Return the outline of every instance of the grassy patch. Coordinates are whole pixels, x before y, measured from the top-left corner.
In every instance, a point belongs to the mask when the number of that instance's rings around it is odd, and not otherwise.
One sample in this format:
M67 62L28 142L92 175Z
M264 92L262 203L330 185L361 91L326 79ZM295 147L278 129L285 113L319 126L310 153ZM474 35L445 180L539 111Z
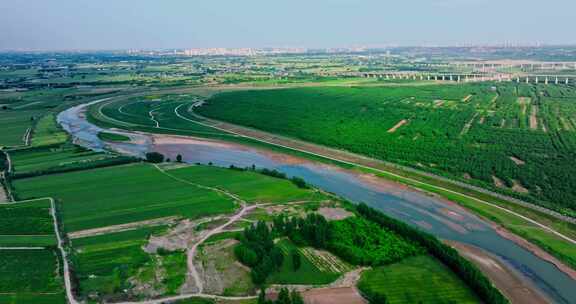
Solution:
M309 284L313 285L326 284L330 283L336 280L341 274L332 272L321 271L305 254L301 253L301 265L296 271L294 268L293 261L290 254L293 250L299 250L290 240L284 239L277 244L282 250L284 254L283 264L277 272L272 273L269 277L267 282L271 284Z
M99 132L97 136L98 136L99 139L106 141L121 142L126 141L130 141L130 138L126 136L118 134L105 132Z
M430 256L418 256L409 258L393 264L376 268L372 270L368 270L363 273L358 285L361 291L370 294L375 294L384 295L389 303L479 303L480 301L467 286L446 267Z
M31 146L39 146L60 144L65 143L68 139L67 133L62 130L58 125L53 114L48 114L41 118L37 123L32 133Z
M249 202L258 203L283 203L292 201L313 200L322 200L327 198L323 195L311 190L301 189L297 187L290 181L266 176L258 173L247 171L240 171L207 166L193 166L183 168L175 169L168 171L171 175L197 183L222 189L234 193Z

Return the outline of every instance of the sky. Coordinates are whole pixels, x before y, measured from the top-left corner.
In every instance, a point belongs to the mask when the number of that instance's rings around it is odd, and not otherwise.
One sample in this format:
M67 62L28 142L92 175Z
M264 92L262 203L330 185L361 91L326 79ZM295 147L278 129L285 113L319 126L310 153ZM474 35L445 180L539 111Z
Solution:
M497 44L507 42L519 43L576 44L576 0L317 0L21 0L0 0L0 49L33 49L54 50L77 49L150 49L225 47L350 47L356 46Z

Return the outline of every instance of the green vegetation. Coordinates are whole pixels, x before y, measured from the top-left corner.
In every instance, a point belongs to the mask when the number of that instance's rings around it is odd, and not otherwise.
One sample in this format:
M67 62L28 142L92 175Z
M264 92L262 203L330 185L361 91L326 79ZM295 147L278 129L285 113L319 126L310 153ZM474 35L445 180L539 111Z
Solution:
M46 199L10 204L6 204L0 205L0 218L3 218L0 222L0 234L5 235L9 234L16 235L28 235L49 234L53 234L54 232L53 220L50 214L50 201Z
M50 213L50 201L46 199L41 200L11 204L0 205L0 218L3 218L0 222L0 247L44 247L56 245L56 239L54 233L53 219Z
M97 136L102 140L106 141L121 142L126 141L130 141L130 137L119 134L106 132L99 132Z
M267 281L269 284L299 284L312 285L327 284L336 280L341 274L322 270L317 267L309 258L302 254L298 254L300 263L298 267L294 266L294 261L291 255L294 252L299 252L299 248L296 246L288 239L284 239L277 243L284 256L283 263L277 271L271 274Z
M55 250L0 250L0 287L0 301L7 300L1 303L27 303L65 303L62 280L58 273L58 256Z
M327 222L322 215L309 214L305 219L295 218L288 219L283 216L275 217L274 222L274 229L279 233L287 236L297 243L304 244L322 249L326 249L353 265L364 265L377 266L398 261L406 257L423 253L423 248L412 243L410 239L399 235L392 231L361 218L353 217L338 221Z
M35 118L39 116L41 112L34 110L28 111L0 110L0 124L2 131L0 134L0 146L17 146L24 145L25 141L25 137L27 133L31 128Z
M13 184L19 197L23 198L44 197L53 197L62 202L62 213L64 229L68 231L75 231L171 216L194 218L230 212L234 210L234 203L227 197L221 194L194 186L174 179L164 174L152 165L144 164L135 164L44 176L15 180Z
M72 259L75 277L79 283L79 295L85 297L89 294L96 294L100 296L118 296L122 294L122 290L131 287L134 281L150 282L154 280L155 271L155 264L154 257L143 251L142 247L146 242L149 236L163 232L166 227L154 227L82 238L71 240L75 251ZM174 276L181 276L181 271L169 273L170 277L166 280L173 292L175 281L180 280ZM181 258L178 257L168 263L168 267L173 270L174 266L186 269ZM172 260L171 253L166 253L167 260Z
M53 172L69 171L77 169L83 169L104 164L110 162L115 163L112 159L118 157L111 154L94 152L74 145L61 145L57 146L48 146L24 149L14 150L9 152L12 159L14 173L14 177L18 178L45 174ZM121 157L117 159L125 159L125 157Z
M448 176L452 178L476 184L568 213L575 209L576 193L575 165L576 137L569 120L576 112L572 100L576 99L576 91L569 87L482 83L456 86L354 87L326 87L230 92L216 95L198 110L203 115L347 150Z
M253 203L276 203L280 204L295 201L318 201L326 199L327 197L315 191L299 188L289 181L264 175L257 172L231 169L226 169L209 166L191 166L183 168L173 169L167 171L170 175L196 183L225 190L235 194L247 201Z
M398 220L392 218L386 215L381 212L371 208L364 204L359 204L356 209L359 214L366 219L394 232L424 247L429 253L440 261L450 269L476 293L483 302L497 304L501 303L504 304L509 302L498 289L493 286L492 284L480 270L470 262L458 254L456 250L445 244L435 237Z
M408 258L396 263L385 266L381 266L374 269L363 272L361 279L358 284L358 286L362 293L370 299L386 299L386 303L394 304L400 303L480 303L480 301L466 285L445 266L432 257L424 255Z
M62 130L57 124L55 118L53 114L49 114L44 116L37 122L35 127L32 133L31 146L37 146L56 145L65 143L68 139L67 133Z

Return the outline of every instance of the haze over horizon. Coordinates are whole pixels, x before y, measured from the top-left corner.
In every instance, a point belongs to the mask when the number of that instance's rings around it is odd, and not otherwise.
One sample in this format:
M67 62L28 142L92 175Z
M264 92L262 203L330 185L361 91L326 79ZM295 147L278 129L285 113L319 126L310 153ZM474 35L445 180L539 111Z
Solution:
M280 1L252 0L248 1L216 0L205 2L181 0L158 1L146 0L100 1L76 0L58 0L54 1L0 1L0 49L41 49L45 50L92 49L244 47L333 47L356 46L497 44L506 42L522 44L575 44L576 40L571 32L576 25L576 2L569 0L532 1L512 0L505 1L487 0L409 0L391 3L374 0L356 1L352 0Z

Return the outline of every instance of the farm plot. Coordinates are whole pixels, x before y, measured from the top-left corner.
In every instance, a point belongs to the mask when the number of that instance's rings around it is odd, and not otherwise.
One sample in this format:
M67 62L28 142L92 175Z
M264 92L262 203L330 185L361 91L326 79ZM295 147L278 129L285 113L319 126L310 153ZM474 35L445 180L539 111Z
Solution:
M39 116L42 112L37 110L25 111L0 110L0 127L3 131L0 134L0 146L17 146L22 145L25 143L24 139L27 132L32 126L33 119Z
M195 218L217 214L232 212L235 207L234 202L228 197L216 192L199 188L189 184L178 181L164 174L152 165L146 164L134 164L44 176L15 180L13 184L19 197L23 198L44 197L53 197L62 203L62 212L64 229L69 232L134 222L170 216L177 216L187 218Z
M185 255L182 251L168 252L162 252L162 254L150 254L144 251L143 247L151 235L157 235L162 233L166 230L166 226L160 226L82 238L73 240L72 245L74 249L72 259L75 270L74 274L79 282L79 296L86 297L108 298L112 297L157 296L163 294L175 294L178 288L183 284L186 270L186 262ZM125 294L123 290L129 290Z
M63 168L80 167L111 159L115 157L114 155L90 151L77 146L67 145L61 146L39 147L26 149L14 150L10 152L12 160L13 170L16 175L23 174L28 174L36 172L42 172L50 169Z
M0 303L51 303L62 304L66 303L63 287L62 279L58 267L59 266L57 250L48 249L42 250L0 250Z
M0 247L39 247L54 246L56 243L54 232L53 220L50 211L51 208L49 199L1 205L0 206L0 240Z
M346 270L350 268L343 262L336 258L333 260L329 260L324 257L319 255L313 250L301 249L297 247L288 239L282 239L278 244L284 255L283 263L278 272L272 273L267 281L272 284L297 284L314 285L327 284L333 282L343 273L335 270ZM299 250L301 257L301 264L299 268L295 270L291 256L292 250Z
M361 291L367 294L375 294L386 297L388 303L481 303L478 299L468 287L445 266L431 256L418 256L405 259L397 263L368 270L363 273L358 285Z
M294 201L319 201L327 198L323 195L311 190L298 188L293 183L288 180L271 177L259 173L248 171L240 171L207 166L192 166L188 167L173 169L167 171L170 175L204 185L219 188L228 191L237 195L248 202L259 203L284 203Z

